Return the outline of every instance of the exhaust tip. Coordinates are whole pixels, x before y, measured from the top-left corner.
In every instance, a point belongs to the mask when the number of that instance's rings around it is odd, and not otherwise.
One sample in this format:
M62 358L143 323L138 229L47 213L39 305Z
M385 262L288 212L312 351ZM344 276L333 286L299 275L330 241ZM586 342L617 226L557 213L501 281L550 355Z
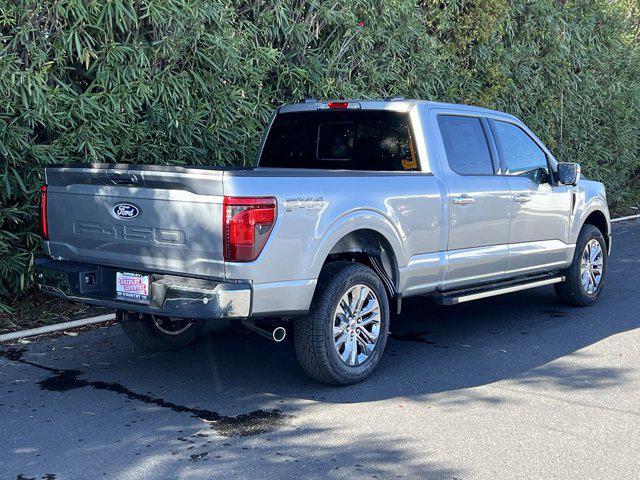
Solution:
M286 329L283 327L279 326L274 329L272 333L272 337L275 342L282 342L286 337Z

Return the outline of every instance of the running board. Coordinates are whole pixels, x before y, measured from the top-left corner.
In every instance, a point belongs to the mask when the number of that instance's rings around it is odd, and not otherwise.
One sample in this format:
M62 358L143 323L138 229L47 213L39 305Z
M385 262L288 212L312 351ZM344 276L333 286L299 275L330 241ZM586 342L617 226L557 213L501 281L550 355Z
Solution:
M489 297L501 295L524 290L564 282L566 277L560 275L559 277L547 278L542 280L532 281L525 283L513 284L507 287L487 289L491 287L486 287L483 289L468 289L456 292L455 291L434 295L435 302L440 305L453 305Z

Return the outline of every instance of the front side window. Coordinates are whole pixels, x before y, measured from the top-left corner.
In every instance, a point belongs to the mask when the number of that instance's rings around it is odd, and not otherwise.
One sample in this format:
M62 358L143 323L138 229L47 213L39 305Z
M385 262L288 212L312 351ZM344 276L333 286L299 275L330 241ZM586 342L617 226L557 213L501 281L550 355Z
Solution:
M494 175L494 169L484 130L480 119L476 117L445 115L438 115L438 123L442 137L448 162L452 170L461 175Z
M521 128L513 124L505 122L492 120L491 125L500 155L506 165L506 174L511 175L525 176L537 183L548 183L550 178L546 154Z

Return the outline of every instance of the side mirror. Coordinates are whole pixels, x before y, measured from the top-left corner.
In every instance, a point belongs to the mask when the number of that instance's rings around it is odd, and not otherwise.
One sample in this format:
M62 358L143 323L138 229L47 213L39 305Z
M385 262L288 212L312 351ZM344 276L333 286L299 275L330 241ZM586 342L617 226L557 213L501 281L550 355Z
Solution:
M558 180L561 184L568 185L576 185L580 177L581 169L579 163L567 162L559 162L557 166L557 174Z

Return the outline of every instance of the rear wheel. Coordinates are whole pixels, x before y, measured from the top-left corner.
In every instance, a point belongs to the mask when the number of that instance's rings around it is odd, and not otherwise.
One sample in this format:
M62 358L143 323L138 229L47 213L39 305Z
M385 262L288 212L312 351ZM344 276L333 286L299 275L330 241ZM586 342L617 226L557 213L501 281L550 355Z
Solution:
M581 231L576 244L576 248L571 266L564 273L567 281L555 285L556 292L559 298L563 303L574 306L588 306L597 301L601 294L605 279L607 258L607 252L606 243L601 231L593 225L585 225Z
M295 326L295 345L298 358L306 373L316 380L326 383L338 385L352 384L361 381L370 375L378 363L386 344L389 326L389 306L385 288L376 273L368 267L361 264L342 262L328 265L321 275L315 295L307 318L297 320Z
M178 349L187 346L195 340L203 325L201 321L196 320L153 315L122 311L117 311L117 318L127 336L133 343L147 350L165 351Z

